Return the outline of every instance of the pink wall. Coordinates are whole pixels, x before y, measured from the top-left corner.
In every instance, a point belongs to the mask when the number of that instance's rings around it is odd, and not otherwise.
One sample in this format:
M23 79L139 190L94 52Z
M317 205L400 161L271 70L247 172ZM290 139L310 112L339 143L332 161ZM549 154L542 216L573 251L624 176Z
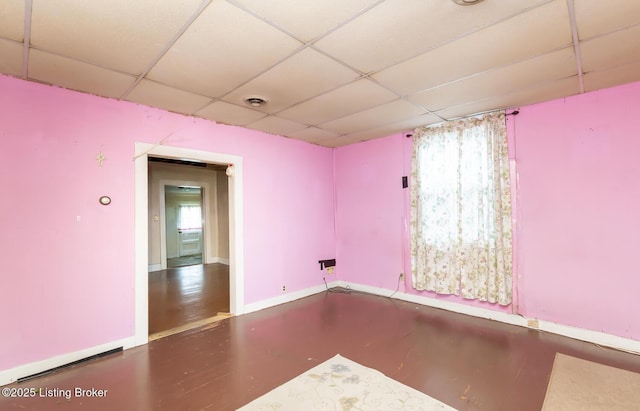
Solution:
M4 191L0 205L0 233L1 267L0 307L6 314L0 340L0 370L132 336L134 317L134 167L134 141L156 143L165 138L164 144L244 156L244 207L245 297L247 304L279 295L284 284L290 292L322 283L317 260L336 256L338 279L394 290L400 271L408 274L401 288L410 293L506 311L512 309L415 291L410 287L406 222L408 191L401 188L401 176L409 174L410 140L398 135L340 148L331 150L246 129L226 126L128 103L91 96L0 76L0 183ZM522 108L508 129L519 172L517 249L517 292L520 310L524 315L640 340L640 325L635 316L640 306L640 261L634 257L640 247L640 164L636 157L640 150L640 125L636 113L640 107L640 83ZM114 199L110 207L98 206L97 198L106 193ZM103 167L98 167L95 157L101 151L108 157ZM334 187L337 207L334 237Z
M398 276L401 272L406 274L399 290L412 294L507 312L511 312L511 306L503 306L422 291L417 291L411 286L409 232L409 189L402 189L402 176L410 174L411 149L412 139L397 135L338 148L335 155L336 159L337 240L336 251L339 278L345 281L389 289L391 294L398 286Z
M1 262L0 310L5 313L0 337L0 370L111 342L134 335L134 141L156 143L168 136L163 144L242 156L244 167L244 216L245 302L250 303L282 294L282 284L292 291L322 284L317 260L331 257L335 254L332 150L237 127L231 127L133 104L105 99L0 76L0 184L3 194L0 203L0 238ZM97 200L105 193L114 199L109 207L100 206ZM107 158L103 167L99 167L95 158L101 150Z
M517 223L514 235L514 308L464 300L454 296L442 296L413 290L409 275L401 287L409 293L507 312L517 311L526 316L640 340L640 323L636 315L640 310L640 260L635 257L640 249L640 147L640 123L637 113L640 108L640 82L629 85L521 108L518 117L508 117L510 157L514 158L519 176L518 190L512 180ZM336 152L337 245L338 271L341 280L395 290L399 271L409 272L409 240L402 223L409 220L408 191L400 188L400 177L410 172L411 140L395 134L386 138L338 148Z
M398 135L338 148L335 153L336 175L336 218L337 236L336 253L338 277L342 280L395 290L399 274L404 271L402 238L404 234L402 217L404 204L401 180L403 166L402 137Z
M520 310L524 315L640 340L640 322L637 315L640 310L640 261L637 257L640 247L640 121L637 114L640 109L640 82L624 86L522 108L515 121L516 156L520 178L519 192L520 214L519 243L519 296Z

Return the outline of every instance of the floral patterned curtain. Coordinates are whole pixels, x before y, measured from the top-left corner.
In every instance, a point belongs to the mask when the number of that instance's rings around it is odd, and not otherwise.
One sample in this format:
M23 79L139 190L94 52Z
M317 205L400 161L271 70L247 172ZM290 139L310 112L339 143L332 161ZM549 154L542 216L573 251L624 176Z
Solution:
M504 305L510 304L512 299L512 248L510 176L504 111L473 118L449 122L437 127L417 128L414 134L411 177L411 265L414 288L444 294L462 295L464 299L476 299Z

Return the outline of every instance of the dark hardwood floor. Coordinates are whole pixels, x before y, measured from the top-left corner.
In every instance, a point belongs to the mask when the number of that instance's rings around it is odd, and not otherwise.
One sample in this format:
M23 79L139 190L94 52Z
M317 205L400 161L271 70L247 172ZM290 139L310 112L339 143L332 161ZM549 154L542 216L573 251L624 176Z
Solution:
M220 312L229 312L229 266L221 264L207 264L205 265L195 265L175 268L149 273L149 333L152 334L172 329L185 324L215 316Z
M12 386L26 388L73 389L77 387L109 390L105 398L0 398L0 409L59 410L234 410L338 353L438 399L459 410L518 411L540 411L555 353L558 352L638 372L640 368L640 356L630 354L562 337L382 297L358 293L346 294L322 293L250 314L229 318L211 325L209 329L193 330L160 339L143 346L95 360Z
M188 266L197 265L202 264L202 255L189 255L191 256L186 256L171 258L167 258L167 268L174 268Z

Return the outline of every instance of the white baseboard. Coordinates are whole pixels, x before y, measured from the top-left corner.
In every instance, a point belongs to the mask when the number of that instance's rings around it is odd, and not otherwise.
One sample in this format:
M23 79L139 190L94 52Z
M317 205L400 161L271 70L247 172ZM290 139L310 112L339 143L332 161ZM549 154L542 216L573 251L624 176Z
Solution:
M405 293L377 287L341 281L328 282L328 287L348 287L356 291L360 291L387 297L393 294L393 298L431 307L528 328L527 318L518 315L501 312ZM0 371L0 386L12 383L18 379L54 368L95 355L120 347L126 350L135 346L135 337L130 337L123 339L44 360L16 367L11 369ZM539 325L537 329L575 339L593 343L636 354L640 354L640 341L635 340L604 333L551 322L542 320L538 320ZM261 310L309 296L326 290L326 285L320 285L289 293L245 305L244 314Z
M330 286L349 287L354 290L388 297L393 294L393 298L431 307L491 320L532 329L536 329L608 347L635 354L640 354L640 341L622 337L610 334L542 320L538 320L538 328L528 326L528 318L519 315L495 311L483 308L470 306L462 304L409 294L404 292L396 292L394 295L392 290L359 284L339 281Z
M218 263L226 265L230 265L230 259L228 258L216 257L218 256L214 257L208 256L206 262L208 264Z
M245 305L245 309L243 314L246 314L264 309L289 302L312 295L313 295L326 290L325 284L320 285L288 293L275 297L259 301ZM328 283L328 287L334 287L339 285L338 282Z
M150 264L148 267L148 271L150 272L161 271L162 269L162 265L160 264Z
M119 340L93 347L35 362L19 366L6 370L0 371L0 386L12 383L21 378L29 376L55 368L83 359L109 351L121 347L124 349L132 348L135 344L134 337L129 337L124 339Z

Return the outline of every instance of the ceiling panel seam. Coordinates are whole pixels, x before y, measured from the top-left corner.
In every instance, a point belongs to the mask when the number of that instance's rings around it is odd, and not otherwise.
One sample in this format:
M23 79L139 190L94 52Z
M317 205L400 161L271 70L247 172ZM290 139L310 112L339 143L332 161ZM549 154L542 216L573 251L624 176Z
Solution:
M411 97L429 91L437 89L454 84L458 82L462 81L485 74L505 69L509 67L542 57L543 56L557 52L572 47L573 49L573 45L564 45L548 51L529 56L519 60L504 64L490 67L486 69L467 75L447 81L407 94L401 97Z
M364 8L347 19L337 24L325 32L308 41L305 41L299 38L294 34L270 20L237 2L236 0L225 0L229 3L249 14L257 18L267 24L300 42L306 45L311 45L330 34L379 5L388 0L379 0L369 6Z
M25 3L24 31L23 46L23 57L22 76L24 79L28 79L29 53L31 30L32 11L33 7L32 4L32 0L26 0Z
M640 24L636 23L628 25L619 27L607 32L591 36L592 37L579 38L582 43L594 40L600 38L608 36L616 33L625 31L640 26Z
M381 0L369 7L364 9L354 17L345 21L326 33L310 41L306 42L296 36L292 33L279 26L273 22L263 17L233 0L225 0L230 4L251 15L294 39L302 44L301 46L288 55L268 67L254 76L239 84L224 94L217 97L217 100L222 100L227 96L234 93L238 89L247 84L286 61L295 55L308 48L326 57L352 71L359 75L358 77L350 82L340 85L335 88L295 103L282 109L275 113L270 114L275 114L305 102L311 99L322 95L345 85L368 77L367 74L362 72L329 54L322 51L313 46L314 43L334 30L342 26L356 17L363 14L367 11L387 0Z
M201 4L186 22L182 26L163 48L147 67L140 73L136 79L120 97L119 100L125 99L131 92L147 75L160 60L174 45L208 6L212 0L203 0Z
M499 94L485 97L475 100L470 101L460 104L452 106L447 107L438 111L453 109L480 102L487 101L504 96L508 96L510 95L528 91L533 90L542 86L559 82L573 77L577 77L577 75L570 75L562 78L556 79L545 80L529 86L519 89L513 93L505 94ZM478 115L516 107L516 106L507 107L502 108L498 108L456 117L451 117L448 121L471 117ZM526 104L532 104L531 102Z
M401 64L437 49L460 40L468 36L497 25L520 15L528 13L537 8L544 6L556 0L548 0L545 2L519 11L494 22L457 35L435 44L427 49L393 63L378 68L367 74L372 75Z
M576 17L574 4L574 0L566 0L568 10L573 42L576 64L577 71L579 83L580 93L585 93L584 81L584 77L581 52L580 43L577 30Z
M217 97L220 101L234 92L238 89L250 82L256 79L267 72L271 70L280 64L288 60L292 57L308 47L303 44L287 55L265 69L259 72L255 75L251 77L237 85L233 88L225 93Z

